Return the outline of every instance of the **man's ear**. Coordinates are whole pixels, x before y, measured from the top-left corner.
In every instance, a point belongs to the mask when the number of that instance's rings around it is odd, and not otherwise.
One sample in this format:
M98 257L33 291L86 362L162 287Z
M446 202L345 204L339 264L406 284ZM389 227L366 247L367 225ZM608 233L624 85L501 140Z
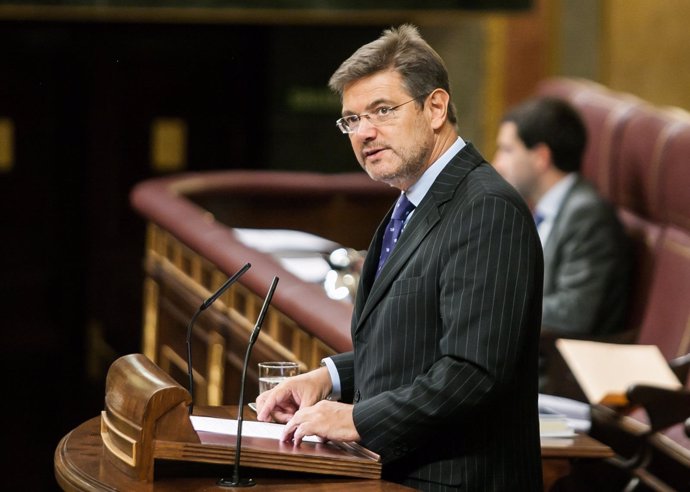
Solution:
M537 143L531 150L535 158L535 163L536 167L540 172L544 172L548 170L553 166L552 157L552 153L550 149L546 144L542 143Z
M427 98L428 106L431 118L430 117L432 128L437 131L446 122L448 106L450 100L450 96L445 90L438 88L433 91Z

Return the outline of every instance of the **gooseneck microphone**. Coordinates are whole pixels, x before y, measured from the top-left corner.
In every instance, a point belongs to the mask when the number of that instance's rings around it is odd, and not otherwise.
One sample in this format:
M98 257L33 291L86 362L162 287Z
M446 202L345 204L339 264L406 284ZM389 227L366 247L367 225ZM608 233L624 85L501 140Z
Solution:
M211 296L203 302L194 314L189 323L187 329L186 345L187 351L188 376L189 380L189 390L192 401L189 407L189 414L191 415L193 411L194 401L194 391L193 368L192 362L191 339L193 325L200 314L211 305L233 284L251 267L251 263L246 263L242 268L231 277Z
M279 279L276 275L270 287L249 340L244 361L241 379L237 425L237 431L234 470L232 479L222 478L218 480L217 484L224 487L250 487L257 484L253 479L249 478L240 479L239 473L240 465L244 400L244 391L246 379L246 373L251 352L253 346L258 337L266 313Z

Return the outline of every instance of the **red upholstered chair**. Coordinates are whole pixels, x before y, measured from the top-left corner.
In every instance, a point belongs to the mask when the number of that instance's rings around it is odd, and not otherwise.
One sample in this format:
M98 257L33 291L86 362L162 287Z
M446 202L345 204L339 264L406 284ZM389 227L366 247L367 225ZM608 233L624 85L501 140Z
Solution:
M684 421L690 417L690 380L687 376L690 347L690 233L668 225L663 231L657 245L653 268L654 272L637 343L657 345L685 384L685 389L676 391L650 387L643 385L634 385L629 388L628 397L633 407L622 414L595 404L592 410L592 436L610 445L617 452L618 458L610 461L632 472L635 480L650 484L658 483L676 490L690 490L690 440L685 432ZM628 216L626 224L631 222Z
M593 182L601 194L606 198L611 199L613 180L614 176L612 168L615 158L615 154L620 147L620 141L623 129L628 121L632 108L637 104L637 100L629 100L619 99L609 94L593 93L584 93L575 99L574 104L583 116L590 133L581 171L586 178ZM597 139L591 138L591 133L597 133Z
M668 360L690 353L690 233L669 225L664 231L656 261L654 274L644 317L636 343L657 345Z
M674 126L667 113L644 103L631 109L631 117L622 129L619 147L612 164L616 178L612 183L611 198L614 203L648 219L658 220L660 213L660 193L662 189L659 184L662 156L670 135L669 128Z
M604 197L611 199L613 182L613 163L616 159L615 153L619 147L623 129L628 121L633 108L642 102L637 98L612 91L597 83L581 79L553 78L548 79L537 86L536 93L539 95L557 97L564 99L574 106L580 113L588 130L588 141L581 170L584 177L591 181Z
M659 192L659 211L660 219L668 223L689 231L690 229L690 114L677 109L674 113L675 121L667 130L668 138L663 150L661 158L661 172L659 178L659 190L664 190Z
M629 311L626 322L626 326L621 335L621 342L633 342L636 338L641 326L648 302L657 255L660 248L660 242L662 228L657 224L649 221L623 208L618 208L618 216L625 229L630 240L634 259L634 271L630 294Z
M632 404L638 406L626 419L626 423L637 422L641 438L637 440L640 445L637 451L635 473L638 481L656 486L658 490L690 490L690 439L686 431L686 422L690 422L690 380L686 380L685 388L677 391L643 385L634 385L626 392Z
M590 140L583 165L583 175L595 184L600 192L616 206L623 223L634 244L637 268L632 289L632 304L624 337L611 341L657 345L687 389L667 393L657 389L634 384L628 391L628 399L639 407L620 412L598 405L592 407L592 436L611 446L623 460L617 460L634 479L625 490L638 490L634 485L635 480L655 490L690 490L690 443L682 422L690 428L690 382L687 369L690 364L690 227L690 113L679 109L660 109L632 96L611 90L599 84L580 79L552 78L544 81L536 88L535 95L559 97L571 103L583 116ZM559 390L569 390L570 379L567 372L559 381ZM560 395L577 398L576 393Z

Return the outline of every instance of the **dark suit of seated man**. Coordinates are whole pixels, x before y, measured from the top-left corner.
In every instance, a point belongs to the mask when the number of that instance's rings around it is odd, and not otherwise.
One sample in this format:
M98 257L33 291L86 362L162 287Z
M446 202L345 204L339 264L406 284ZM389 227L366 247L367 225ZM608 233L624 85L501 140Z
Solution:
M631 266L630 250L627 238L614 210L579 173L587 137L585 126L576 110L564 101L552 98L534 98L510 109L502 119L497 138L497 151L492 164L532 205L544 253L544 288L542 332L553 336L589 338L614 333L625 328Z
M341 96L342 118L336 123L350 142L359 163L372 178L402 190L398 203L384 219L369 247L357 292L351 328L354 351L323 360L326 366L290 379L257 397L258 419L287 422L283 438L298 445L305 435L316 435L326 439L358 442L382 456L384 478L423 490L500 491L533 491L542 489L537 403L538 352L542 291L542 253L536 228L527 205L470 144L458 136L447 71L439 55L420 37L415 27L408 25L386 31L379 39L360 48L333 74L329 86Z
M516 106L504 116L499 131L493 166L532 204L544 250L544 291L542 329L565 335L598 335L616 332L624 328L628 296L631 262L628 240L614 210L579 173L580 165L586 142L586 129L575 109L562 100L549 98L537 98Z

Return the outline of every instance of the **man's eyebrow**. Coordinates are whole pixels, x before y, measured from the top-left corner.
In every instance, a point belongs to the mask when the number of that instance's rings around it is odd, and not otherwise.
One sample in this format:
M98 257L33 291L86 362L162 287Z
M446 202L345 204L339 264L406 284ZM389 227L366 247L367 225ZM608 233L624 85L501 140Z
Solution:
M359 114L364 114L369 112L373 109L383 104L392 104L391 100L384 98L378 98L367 105L364 109L363 113L356 113L350 110L346 110L342 112L342 116L349 116Z

